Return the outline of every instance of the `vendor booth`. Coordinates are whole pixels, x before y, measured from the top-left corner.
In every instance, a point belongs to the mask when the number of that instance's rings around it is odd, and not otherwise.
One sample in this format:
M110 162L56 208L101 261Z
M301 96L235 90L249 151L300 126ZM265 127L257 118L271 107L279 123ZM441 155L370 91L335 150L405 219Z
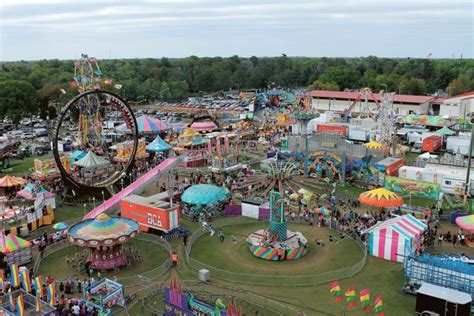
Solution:
M426 225L411 215L408 214L383 221L378 223L374 226L363 232L369 236L369 254L373 256L388 260L400 262L404 262L404 257L413 254L417 248L422 244L422 233L427 229Z
M0 248L4 258L3 259L9 266L13 264L24 265L31 262L32 256L31 243L25 240L10 233L6 238L1 232L0 234Z

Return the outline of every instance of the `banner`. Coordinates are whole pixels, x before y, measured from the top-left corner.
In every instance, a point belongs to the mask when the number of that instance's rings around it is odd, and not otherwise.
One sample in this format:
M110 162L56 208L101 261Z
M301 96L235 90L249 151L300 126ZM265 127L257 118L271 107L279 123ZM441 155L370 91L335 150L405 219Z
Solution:
M441 191L440 185L432 183L420 181L404 179L396 177L390 176L386 176L384 185L385 189L395 192L403 194L411 194L412 196L416 196L433 199L438 199L439 195Z

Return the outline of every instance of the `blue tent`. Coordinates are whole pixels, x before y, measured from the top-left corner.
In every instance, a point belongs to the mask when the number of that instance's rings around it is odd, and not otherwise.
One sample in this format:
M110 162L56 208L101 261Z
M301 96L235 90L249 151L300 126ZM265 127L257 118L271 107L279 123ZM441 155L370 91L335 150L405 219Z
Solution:
M190 188L186 189L181 197L181 201L193 205L209 205L211 204L225 201L230 192L226 188L208 184L201 184L192 186Z
M146 146L146 150L156 152L171 150L172 146L168 144L158 135L157 136L151 143Z

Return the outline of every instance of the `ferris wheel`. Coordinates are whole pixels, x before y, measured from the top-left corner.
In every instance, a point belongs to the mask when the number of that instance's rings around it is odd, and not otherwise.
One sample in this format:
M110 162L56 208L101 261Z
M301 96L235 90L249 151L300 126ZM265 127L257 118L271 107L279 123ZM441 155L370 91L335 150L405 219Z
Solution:
M80 59L76 60L74 63L75 68L74 69L73 85L78 87L80 93L89 90L100 90L100 83L102 79L102 72L97 61L96 57L90 57L86 54L82 54Z

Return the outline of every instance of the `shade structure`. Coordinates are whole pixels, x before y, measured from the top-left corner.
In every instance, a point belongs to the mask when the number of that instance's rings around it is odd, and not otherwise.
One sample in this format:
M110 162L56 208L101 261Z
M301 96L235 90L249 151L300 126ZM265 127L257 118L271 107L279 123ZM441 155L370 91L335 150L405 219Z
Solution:
M371 141L369 142L364 144L364 146L368 148L369 149L385 150L384 149L386 148L383 145L375 141Z
M462 229L468 231L472 233L474 232L474 215L469 215L467 216L461 216L456 218L456 224Z
M94 152L90 151L81 159L75 162L75 165L85 168L90 169L96 169L104 167L108 165L109 163L108 161L96 155Z
M401 206L404 202L402 197L395 193L391 191L387 190L383 188L378 188L360 194L359 201L364 204L369 206L382 207L396 207Z
M170 130L172 128L170 124L165 121L145 115L142 115L136 119L137 121L138 129L139 133L156 133L162 131ZM124 123L117 127L117 131L129 132L128 126Z
M25 179L13 176L7 175L0 179L0 187L15 187L23 185L27 182Z
M454 135L457 133L453 131L446 126L444 126L444 127L436 131L435 134L443 136L449 136Z
M76 150L71 154L70 159L70 163L71 167L73 167L75 162L81 159L85 156L86 156L87 152L79 150Z
M35 185L33 183L29 183L20 191L18 191L16 195L24 198L28 200L34 200L37 198L38 194L43 194L45 199L53 198L56 196L55 193L50 192L46 190L42 187L38 188L35 189Z
M61 223L57 223L53 225L53 228L56 230L63 230L68 228L68 224L67 224L63 222L59 222Z
M5 239L5 246L2 250L3 254L15 252L23 249L31 247L31 243L30 242L25 240L10 233Z
M211 131L217 128L217 126L214 122L210 121L202 121L200 122L195 122L191 124L191 128L192 128L197 131Z
M134 237L138 234L139 224L133 219L118 217L110 217L106 214L102 213L94 219L87 219L71 226L68 232L68 240L72 243L82 246L90 246L94 247L103 246L111 246L115 244L121 244Z
M226 188L208 184L201 184L199 185L195 185L189 188L185 191L181 197L181 201L192 205L208 205L216 203L223 202L229 196L229 192Z
M166 151L171 149L173 147L167 143L158 135L157 136L151 143L146 146L146 150L156 152Z

